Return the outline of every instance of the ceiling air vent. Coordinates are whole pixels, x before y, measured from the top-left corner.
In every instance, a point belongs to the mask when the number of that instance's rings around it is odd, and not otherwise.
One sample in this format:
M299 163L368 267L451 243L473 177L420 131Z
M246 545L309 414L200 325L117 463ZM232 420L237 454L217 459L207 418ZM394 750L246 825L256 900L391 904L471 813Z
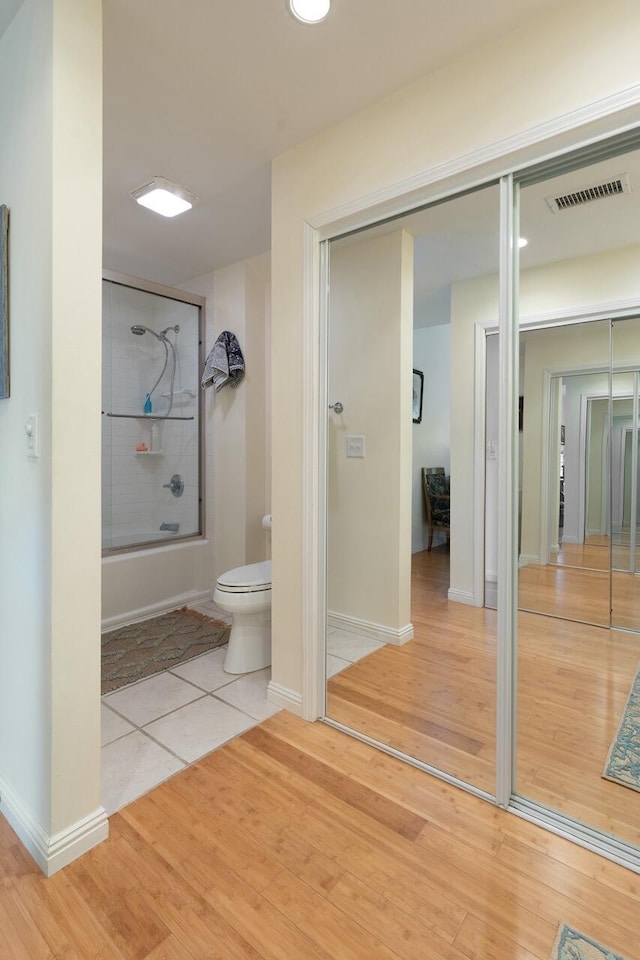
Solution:
M596 200L631 192L628 174L623 174L605 182L581 188L563 195L545 198L550 210L554 213L579 207Z

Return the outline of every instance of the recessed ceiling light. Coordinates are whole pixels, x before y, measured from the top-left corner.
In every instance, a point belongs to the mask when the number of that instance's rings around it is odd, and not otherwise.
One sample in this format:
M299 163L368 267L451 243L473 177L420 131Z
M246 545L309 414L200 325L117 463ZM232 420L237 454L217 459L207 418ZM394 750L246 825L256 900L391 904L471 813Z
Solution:
M289 7L294 16L301 21L307 23L316 23L322 21L329 13L331 0L289 0Z
M173 217L185 212L192 207L198 198L188 190L162 177L153 177L152 179L140 187L132 191L130 195L140 204L165 217Z
M525 237L520 237L518 241L518 248L522 248L528 245L528 241Z

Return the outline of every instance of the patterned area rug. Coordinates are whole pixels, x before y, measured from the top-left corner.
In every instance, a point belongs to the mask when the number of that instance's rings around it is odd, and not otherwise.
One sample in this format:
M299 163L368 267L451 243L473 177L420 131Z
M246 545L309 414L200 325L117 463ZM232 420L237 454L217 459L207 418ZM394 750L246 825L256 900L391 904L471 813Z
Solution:
M602 777L640 791L640 666L636 673L616 736L609 751Z
M185 607L166 614L113 630L102 635L102 695L124 685L167 669L226 643L231 629L227 624L209 618Z
M615 952L565 923L561 923L551 955L549 960L626 960L623 956Z

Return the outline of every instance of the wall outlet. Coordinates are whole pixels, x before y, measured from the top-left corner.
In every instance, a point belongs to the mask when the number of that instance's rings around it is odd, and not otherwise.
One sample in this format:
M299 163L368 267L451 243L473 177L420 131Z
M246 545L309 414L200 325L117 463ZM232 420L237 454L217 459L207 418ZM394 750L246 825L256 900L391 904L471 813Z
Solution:
M346 438L346 456L349 458L365 458L365 440L364 436L350 436Z

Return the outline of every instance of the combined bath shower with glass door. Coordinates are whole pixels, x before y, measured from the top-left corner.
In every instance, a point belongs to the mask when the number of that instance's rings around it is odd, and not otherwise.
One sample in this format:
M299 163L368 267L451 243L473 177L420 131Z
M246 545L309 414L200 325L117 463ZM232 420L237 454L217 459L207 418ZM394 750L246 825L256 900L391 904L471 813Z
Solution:
M140 548L201 535L202 530L201 457L201 410L200 398L202 299L180 291L109 273L103 280L102 541L104 553Z

